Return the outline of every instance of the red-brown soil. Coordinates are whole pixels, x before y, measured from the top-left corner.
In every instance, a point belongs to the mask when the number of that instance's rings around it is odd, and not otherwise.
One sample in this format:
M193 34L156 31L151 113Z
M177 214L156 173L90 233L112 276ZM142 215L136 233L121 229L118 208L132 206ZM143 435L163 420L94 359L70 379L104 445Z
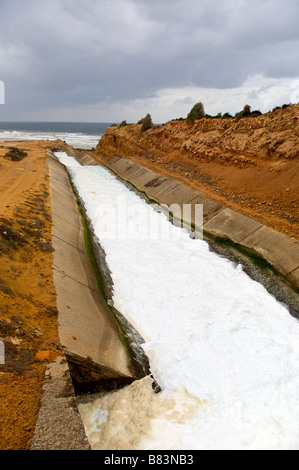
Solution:
M172 121L161 126L155 126L140 134L141 125L113 126L109 127L99 143L93 157L101 162L116 154L124 156L161 174L170 176L223 205L263 223L287 235L298 239L298 224L299 218L298 207L299 167L299 104L260 116L240 119L218 119L204 118L192 124L182 120Z
M52 275L52 257L50 191L48 168L45 148L60 144L45 142L28 142L17 144L19 148L26 148L27 155L15 160L5 157L9 150L0 145L0 186L1 190L0 209L0 338L5 344L5 363L0 366L0 450L25 450L30 448L40 403L42 388L47 360L56 358L61 352L58 336L57 321L56 295ZM47 351L46 357L35 354L39 351Z

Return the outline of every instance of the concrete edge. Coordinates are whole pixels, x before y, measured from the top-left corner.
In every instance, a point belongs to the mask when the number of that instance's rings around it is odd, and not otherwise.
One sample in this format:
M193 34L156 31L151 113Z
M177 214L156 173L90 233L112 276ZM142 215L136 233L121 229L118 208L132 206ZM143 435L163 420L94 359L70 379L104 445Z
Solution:
M64 355L62 355L47 365L43 387L41 403L30 450L90 450L90 446L76 402L72 381L70 375L67 361Z
M40 407L31 443L30 450L34 451L41 450L91 450L91 449L79 411L77 406L73 384L70 373L68 362L64 352L54 360L47 364L42 390ZM46 153L49 158L56 159L49 149Z

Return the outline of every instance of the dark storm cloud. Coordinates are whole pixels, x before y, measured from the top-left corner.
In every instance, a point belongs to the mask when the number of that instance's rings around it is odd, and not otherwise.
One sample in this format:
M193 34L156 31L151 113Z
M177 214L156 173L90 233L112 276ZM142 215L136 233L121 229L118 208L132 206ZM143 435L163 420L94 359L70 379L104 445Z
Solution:
M221 2L210 0L54 0L44 2L33 0L0 0L0 80L4 81L6 88L6 99L5 112L10 113L12 118L17 109L24 111L37 111L48 107L86 105L96 102L114 102L154 96L157 90L163 88L193 86L221 88L239 87L249 75L262 74L271 77L299 77L299 30L297 26L299 15L299 0L225 0ZM0 117L4 120L2 107Z

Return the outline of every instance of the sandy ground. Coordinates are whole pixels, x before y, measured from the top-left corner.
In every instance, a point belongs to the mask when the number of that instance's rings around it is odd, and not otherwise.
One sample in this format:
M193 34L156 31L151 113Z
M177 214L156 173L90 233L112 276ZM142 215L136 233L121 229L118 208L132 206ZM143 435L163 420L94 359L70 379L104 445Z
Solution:
M49 144L33 142L18 143L18 148L26 148L27 156L19 161L12 161L4 157L8 150L0 146L0 186L1 190L0 211L0 336L5 346L5 364L0 365L0 450L29 450L39 407L46 363L61 353L57 329L57 319L56 296L52 276L51 216L50 209L50 196L48 167L45 149Z

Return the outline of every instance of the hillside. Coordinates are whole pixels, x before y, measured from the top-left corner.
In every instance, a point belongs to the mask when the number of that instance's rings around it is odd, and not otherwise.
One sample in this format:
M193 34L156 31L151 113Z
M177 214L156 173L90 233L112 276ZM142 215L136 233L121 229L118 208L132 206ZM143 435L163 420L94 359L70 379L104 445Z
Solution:
M299 175L298 169L299 145L299 104L255 117L249 117L238 120L234 118L202 118L193 124L183 120L174 120L160 126L154 126L140 134L141 124L108 127L93 155L99 162L104 162L106 158L116 154L127 157L162 174L172 176L192 188L199 191L206 196L288 235L298 239L298 197Z

